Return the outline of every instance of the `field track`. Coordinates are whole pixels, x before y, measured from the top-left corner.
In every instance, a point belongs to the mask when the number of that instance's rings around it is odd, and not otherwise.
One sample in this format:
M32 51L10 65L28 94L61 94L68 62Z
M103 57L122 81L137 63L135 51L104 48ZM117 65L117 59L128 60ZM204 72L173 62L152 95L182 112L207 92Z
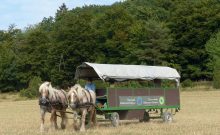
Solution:
M160 121L162 120L152 120L147 123L139 123L138 121L124 122L117 128L113 128L110 123L100 123L97 127L90 129L83 133L76 132L75 134L92 135L90 134L105 135L115 134L120 135L141 135L145 134L150 135L220 135L220 91L195 91L191 92L181 92L181 110L174 117L174 122L170 124L165 124ZM0 101L0 135L42 135L39 131L40 122L38 100L30 100L28 101ZM71 125L72 121L70 119L66 130L52 131L48 130L49 126L49 114L47 114L46 121L46 127L47 131L44 133L47 135L70 135L74 134L72 131Z

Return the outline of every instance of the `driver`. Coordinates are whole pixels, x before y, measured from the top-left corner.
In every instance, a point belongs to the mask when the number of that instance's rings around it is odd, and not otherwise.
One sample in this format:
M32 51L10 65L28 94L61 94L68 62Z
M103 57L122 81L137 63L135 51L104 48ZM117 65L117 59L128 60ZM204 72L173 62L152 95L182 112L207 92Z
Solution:
M88 78L87 82L85 86L85 89L89 91L90 90L95 92L96 87L94 83L91 81L93 81L92 78Z

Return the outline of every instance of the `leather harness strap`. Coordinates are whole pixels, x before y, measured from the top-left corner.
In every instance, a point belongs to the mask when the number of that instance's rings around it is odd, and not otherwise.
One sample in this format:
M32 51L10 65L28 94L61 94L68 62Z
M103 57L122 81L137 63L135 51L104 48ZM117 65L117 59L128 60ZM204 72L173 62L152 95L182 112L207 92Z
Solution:
M68 106L68 99L66 95L64 90L61 89L61 91L65 97L66 101L66 105Z
M88 98L88 95L90 95L88 91L87 90L83 90L84 93L87 99L87 102L90 102L91 97L89 96Z
M90 91L88 91L90 98L90 103L94 103L93 102L92 96Z
M78 108L86 108L91 106L92 104L93 106L92 100L93 102L91 94L89 91L83 89L82 91L85 95L87 99L87 102L83 103L80 103L80 101L77 97L77 102ZM77 92L75 91L72 92L75 94L77 94Z

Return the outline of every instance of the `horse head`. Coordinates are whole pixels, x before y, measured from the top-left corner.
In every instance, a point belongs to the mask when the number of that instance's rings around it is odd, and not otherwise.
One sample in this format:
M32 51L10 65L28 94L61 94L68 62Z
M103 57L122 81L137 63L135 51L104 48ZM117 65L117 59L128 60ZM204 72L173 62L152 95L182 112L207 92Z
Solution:
M82 91L83 89L79 84L75 84L74 86L70 88L70 91L69 91L67 96L70 102L70 106L72 109L76 109L77 105L79 104L83 97Z
M42 98L48 98L49 96L49 89L51 85L51 83L49 82L45 82L41 84L39 88L39 92Z
M49 98L50 95L50 93L51 89L50 91L51 87L52 87L50 82L45 82L41 84L39 88L40 98L40 104L43 105L47 105L49 101L48 101L50 97Z

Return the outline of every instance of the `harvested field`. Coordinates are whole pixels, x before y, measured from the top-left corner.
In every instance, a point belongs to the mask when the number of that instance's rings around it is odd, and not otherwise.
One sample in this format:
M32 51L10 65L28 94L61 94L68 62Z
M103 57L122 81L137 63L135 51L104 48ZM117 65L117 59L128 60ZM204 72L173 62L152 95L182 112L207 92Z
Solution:
M181 92L181 110L174 117L173 123L169 124L162 123L162 120L158 119L154 119L147 123L140 123L137 121L130 121L122 122L118 128L113 128L109 122L99 122L99 125L97 127L89 129L84 133L77 132L74 134L85 134L92 135L90 134L107 135L113 134L124 135L141 135L145 134L152 135L220 135L220 91L192 91L188 92ZM1 100L0 105L0 135L40 135L39 128L40 124L38 100L20 101L5 101ZM46 121L46 129L45 134L52 135L69 135L73 134L71 125L72 121L70 119L66 130L50 131L49 128L49 114L47 114Z

